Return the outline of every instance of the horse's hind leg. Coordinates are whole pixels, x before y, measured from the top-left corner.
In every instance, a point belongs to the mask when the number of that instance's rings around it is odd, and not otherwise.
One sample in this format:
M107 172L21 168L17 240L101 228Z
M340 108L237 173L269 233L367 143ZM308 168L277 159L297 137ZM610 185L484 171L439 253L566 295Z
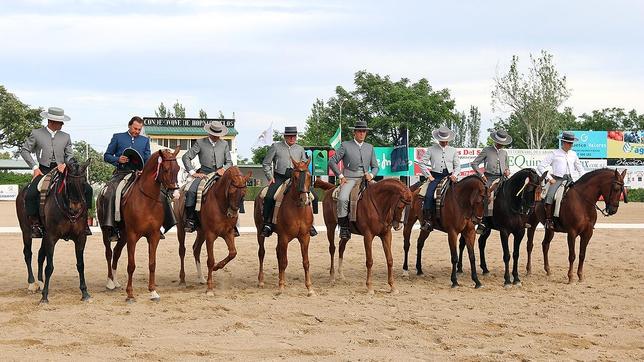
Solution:
M577 275L578 273L579 282L583 282L583 268L585 257L587 247L591 238L593 234L593 229L589 227L589 229L581 234L578 268Z
M193 244L193 253L197 274L197 282L200 284L206 284L207 282L203 275L203 272L201 266L200 259L200 255L202 247L205 241L205 238L202 231L198 229L196 238Z
M112 268L112 264L113 252L111 246L111 242L107 235L107 230L102 228L102 232L103 242L105 250L105 256L107 264L107 275L106 288L109 290L114 290L116 287L114 283L114 277Z
M263 286L264 288L264 270L263 265L265 254L265 238L259 231L257 232L258 250L259 269L258 276L258 287L262 288Z
M424 247L424 244L430 233L430 232L422 230L421 229L417 242L417 250L416 267L417 275L423 275L422 266L422 251Z
M31 293L37 291L38 287L35 282L35 278L33 272L32 265L32 239L30 236L23 232L23 250L24 260L27 267L28 275L28 289Z
M513 233L514 242L513 259L513 269L512 273L513 277L513 284L518 286L522 285L519 277L518 268L521 241L525 234L525 229L521 229L518 231Z
M552 239L554 236L554 231L550 230L546 228L545 230L544 238L542 242L542 249L544 261L544 270L549 277L550 273L550 268L549 263L548 254L550 243Z
M122 251L126 244L126 240L122 238L117 241L117 243L114 248L112 258L112 267L111 265L112 278L115 288L122 288L118 280L117 273L118 262L120 258Z
M575 249L575 243L577 235L569 232L567 236L568 246L569 252L568 261L569 259L568 281L569 284L573 282L573 265L576 258Z
M88 301L92 298L88 292L85 280L84 269L84 251L86 243L86 236L82 234L76 242L75 240L75 251L77 264L76 265L79 276L79 280L80 288L82 295L82 301Z
M306 234L298 238L301 247L302 261L303 266L305 275L305 285L308 291L308 296L314 296L315 293L312 287L312 283L311 278L309 267L309 256L308 251L310 240L310 235Z
M335 282L335 276L334 257L336 248L335 245L335 232L336 224L327 224L327 236L329 243L330 265L330 282L333 283Z

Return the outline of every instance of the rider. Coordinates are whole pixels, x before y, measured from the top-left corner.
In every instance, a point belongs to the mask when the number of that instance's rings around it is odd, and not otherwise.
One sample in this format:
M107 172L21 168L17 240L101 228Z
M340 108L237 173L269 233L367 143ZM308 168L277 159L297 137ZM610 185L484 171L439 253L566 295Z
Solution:
M430 183L428 186L423 205L423 214L425 223L421 225L421 229L425 231L433 231L433 210L435 206L434 192L438 184L444 177L448 176L452 182L456 182L458 174L460 173L460 162L457 150L453 147L449 146L449 141L454 140L455 134L448 127L443 126L433 131L432 136L438 143L428 148L419 164L421 170Z
M221 177L232 164L230 149L227 141L222 139L228 132L228 128L218 121L214 121L204 125L204 129L208 136L195 141L190 149L182 156L182 161L186 169L193 178L198 179L203 179L212 173L216 173L215 178ZM195 209L196 205L197 190L200 182L194 181L186 192L185 202L186 214L185 232L194 232L196 227L196 213ZM190 161L198 156L200 168L196 171ZM235 236L239 235L237 228L235 226Z
M70 117L64 114L64 109L56 107L51 107L47 110L40 113L41 117L48 120L47 126L33 130L21 148L20 155L33 170L33 178L28 187L25 198L25 205L26 213L30 220L32 237L41 238L43 234L39 216L39 191L37 187L41 178L55 168L61 173L65 170L66 164L73 156L72 142L69 134L61 131L64 123L70 121ZM90 185L85 184L85 199L89 209L91 206L93 191ZM85 235L92 235L88 225L85 221ZM36 154L38 163L33 160L32 153Z
M354 139L350 141L344 141L333 156L329 160L329 165L335 175L340 178L340 190L337 202L337 211L338 223L340 227L340 237L346 240L350 239L351 235L348 215L350 198L351 191L356 183L361 181L363 177L369 183L377 174L379 169L373 146L365 141L367 131L372 129L367 127L367 122L358 120L355 124L355 127L349 127L354 132ZM338 166L339 161L343 161L344 168L341 173Z
M149 138L140 134L143 127L143 119L137 116L133 116L128 123L128 131L114 134L103 156L104 161L115 166L112 179L106 185L104 194L107 201L106 210L103 217L106 220L100 220L101 225L108 227L110 240L118 240L119 236L118 228L115 227L114 215L115 193L118 185L126 175L143 169L143 165L147 162L151 154Z
M475 172L486 182L486 186L489 188L495 180L501 178L501 176L508 177L510 174L507 151L502 148L512 143L512 138L503 128L490 132L490 137L495 145L483 148L479 154L470 165ZM485 216L492 216L488 209L488 204L490 200L486 196L484 203ZM489 226L482 223L478 225L477 232L479 235ZM485 170L483 174L479 171L478 166L483 162Z
M557 190L560 187L564 180L570 183L573 181L571 174L573 170L583 174L585 171L575 151L572 150L574 142L578 140L572 132L565 131L558 138L560 141L560 148L555 150L544 158L538 167L539 174L543 174L549 165L553 170L547 174L546 178L550 184L547 193L544 207L546 220L545 225L547 229L554 230L553 216L554 212L554 197Z
M297 144L297 127L293 126L286 126L283 135L283 141L273 143L269 149L262 163L264 172L269 184L267 193L264 199L263 210L263 222L262 235L267 238L272 234L274 226L272 222L275 203L274 196L279 187L292 176L292 159L297 162L306 161L307 157L304 149L301 145ZM317 235L317 232L312 224L310 232L311 237Z

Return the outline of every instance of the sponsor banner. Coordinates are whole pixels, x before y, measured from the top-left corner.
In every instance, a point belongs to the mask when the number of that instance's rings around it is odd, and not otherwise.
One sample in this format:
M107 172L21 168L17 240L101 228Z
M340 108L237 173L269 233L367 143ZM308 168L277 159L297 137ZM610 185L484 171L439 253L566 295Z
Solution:
M644 159L622 158L620 159L608 159L607 162L608 166L644 166Z
M314 150L312 153L312 160L311 164L312 170L312 174L316 176L323 175L327 175L328 165L328 154L326 150ZM311 151L307 151L307 153L309 152Z
M5 201L5 200L9 201L16 200L19 190L19 186L17 185L0 185L0 201Z
M573 144L573 149L577 154L580 159L591 158L598 159L607 157L607 145L608 131L572 131L579 140Z
M607 148L607 158L627 158L644 159L644 131L608 131Z
M412 165L414 153L412 148L408 148L408 170L394 172L391 167L392 163L392 158L391 158L394 147L375 147L374 149L379 169L378 176L405 176L409 175Z
M607 167L607 160L603 159L582 159L580 160L582 164L582 165L586 171L590 171Z

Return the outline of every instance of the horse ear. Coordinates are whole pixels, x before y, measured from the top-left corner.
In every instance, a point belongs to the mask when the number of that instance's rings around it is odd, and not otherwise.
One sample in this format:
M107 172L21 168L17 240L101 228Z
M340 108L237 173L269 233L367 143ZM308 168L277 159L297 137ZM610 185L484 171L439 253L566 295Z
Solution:
M624 169L622 173L621 172L621 176L622 180L625 180L626 175L627 171L627 169Z
M309 164L310 166L311 158L308 158L306 162L306 165L308 169Z
M246 181L247 181L252 177L252 173L250 170L247 174L247 175L244 176L245 180Z
M291 157L291 160L294 167L297 167L298 164L296 160Z
M548 174L548 171L547 170L542 174L541 179L542 180L544 180L545 179L547 174Z
M176 157L180 150L180 146L176 146L176 147L173 153L173 156Z

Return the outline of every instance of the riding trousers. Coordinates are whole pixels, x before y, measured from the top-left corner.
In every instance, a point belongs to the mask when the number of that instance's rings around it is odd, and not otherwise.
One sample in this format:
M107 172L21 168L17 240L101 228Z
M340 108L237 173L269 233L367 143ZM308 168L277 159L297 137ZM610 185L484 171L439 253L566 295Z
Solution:
M558 189L562 184L564 181L571 182L572 182L572 178L570 174L566 174L562 177L552 175L556 182L555 183L550 185L547 192L546 196L545 203L549 205L553 203L555 195Z
M487 179L486 186L489 189L494 182L498 179L501 178L501 174L494 174L486 172L485 171L485 175ZM491 194L489 198L487 197L484 198L484 216L492 216L489 209L489 202L493 200L493 194Z
M189 188L186 192L185 207L196 207L196 197L199 185L201 180L196 178L191 184ZM203 173L207 175L211 173L217 171L209 167L203 166L199 169L199 173Z
M276 192L281 185L289 179L288 175L284 175L274 172L274 178L275 182L269 185L268 188L267 193L264 199L263 210L263 217L265 222L270 222L273 217L273 213L275 205L275 201L274 197Z
M434 195L436 188L438 184L441 180L449 175L448 169L443 169L441 173L433 172L435 171L429 171L434 178L434 179L428 186L423 205L423 210L433 209L435 206L435 200Z
M340 189L337 202L337 218L348 217L350 199L350 195L352 190L355 185L363 179L362 177L354 178L345 176L346 182L340 186Z

